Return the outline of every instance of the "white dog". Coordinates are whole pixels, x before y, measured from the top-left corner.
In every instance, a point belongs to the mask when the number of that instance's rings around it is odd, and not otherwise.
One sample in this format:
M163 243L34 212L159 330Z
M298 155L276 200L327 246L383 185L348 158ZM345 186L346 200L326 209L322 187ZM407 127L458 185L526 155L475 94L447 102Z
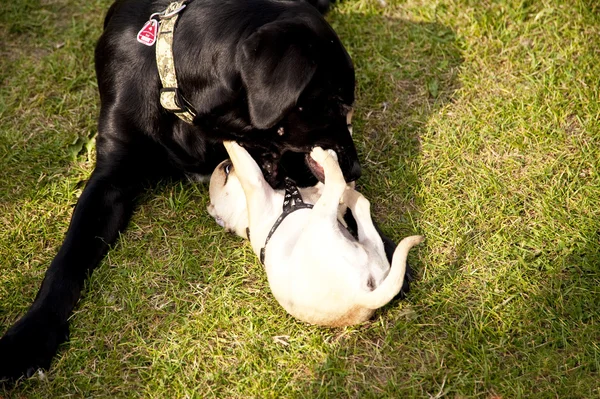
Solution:
M346 184L334 152L315 147L310 156L324 169L325 183L311 188L299 190L290 184L284 190L273 190L265 180L259 167L246 150L234 142L226 142L225 146L231 158L217 166L211 178L209 212L221 226L251 241L253 249L265 266L271 290L278 301L292 316L309 323L330 326L347 326L365 321L379 308L385 305L399 293L403 283L406 267L407 255L411 247L423 241L423 236L413 236L403 239L395 250L391 268L386 258L383 243L372 222L368 200ZM350 208L357 223L358 240L354 239L338 221L339 203Z

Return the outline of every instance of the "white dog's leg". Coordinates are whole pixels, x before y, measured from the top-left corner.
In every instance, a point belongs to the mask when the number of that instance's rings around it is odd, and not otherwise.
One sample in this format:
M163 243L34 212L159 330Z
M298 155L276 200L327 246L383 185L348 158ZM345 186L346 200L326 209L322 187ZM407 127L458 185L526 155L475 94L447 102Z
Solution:
M223 143L228 153L240 182L246 194L246 196L258 188L262 188L267 184L260 168L256 162L246 150L234 141L224 141Z
M276 196L275 191L266 181L258 164L245 149L236 143L231 141L225 141L224 145L229 155L233 165L235 173L242 187L246 200L250 233L248 235L255 253L259 254L261 249L264 244L270 228L264 221L274 217L272 213L273 206L273 202Z
M358 239L360 243L374 249L385 259L385 251L382 239L380 237L372 221L370 209L370 202L361 194L358 191L348 188L344 193L342 200L351 210L357 224Z
M320 147L315 147L311 152L311 157L323 167L325 178L325 182L322 194L318 201L314 205L311 217L316 217L320 218L325 217L333 220L337 220L337 213L340 201L346 187L346 183L339 165L336 153L330 150L326 151Z

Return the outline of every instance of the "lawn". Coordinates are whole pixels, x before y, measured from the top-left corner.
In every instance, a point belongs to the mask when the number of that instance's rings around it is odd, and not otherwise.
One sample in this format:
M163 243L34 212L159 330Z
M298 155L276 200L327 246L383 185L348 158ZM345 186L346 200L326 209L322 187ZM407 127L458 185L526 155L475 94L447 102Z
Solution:
M306 325L289 317L271 296L264 271L247 243L222 231L206 213L208 186L167 182L146 194L126 233L91 278L71 322L71 340L62 346L49 371L0 390L0 397L31 398L91 397L127 398L600 398L600 5L594 0L402 0L343 0L327 16L355 61L357 81L354 135L365 171L358 187L371 201L373 213L385 232L396 240L411 234L424 234L428 240L410 254L417 275L408 298L379 310L372 321L356 327L332 329ZM99 106L93 66L93 51L110 0L19 0L0 3L0 333L26 311L65 233L74 204L93 167L93 143Z

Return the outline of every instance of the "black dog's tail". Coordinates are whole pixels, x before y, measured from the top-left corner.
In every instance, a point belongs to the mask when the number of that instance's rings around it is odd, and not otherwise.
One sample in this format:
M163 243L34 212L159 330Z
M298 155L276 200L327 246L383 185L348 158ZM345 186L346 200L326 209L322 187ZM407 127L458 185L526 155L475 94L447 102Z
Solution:
M331 4L335 2L335 0L303 0L309 3L319 10L320 14L325 14L329 9Z

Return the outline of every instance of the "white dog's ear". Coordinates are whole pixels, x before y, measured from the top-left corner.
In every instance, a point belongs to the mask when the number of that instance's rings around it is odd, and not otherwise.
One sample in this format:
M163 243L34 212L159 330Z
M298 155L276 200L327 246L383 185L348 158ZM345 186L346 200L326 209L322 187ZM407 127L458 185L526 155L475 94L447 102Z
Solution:
M307 27L300 22L283 20L270 23L263 26L243 42L243 51L241 63L241 76L246 89L250 116L252 125L260 129L267 129L274 126L296 104L299 97L314 75L316 70L314 39L314 33Z

